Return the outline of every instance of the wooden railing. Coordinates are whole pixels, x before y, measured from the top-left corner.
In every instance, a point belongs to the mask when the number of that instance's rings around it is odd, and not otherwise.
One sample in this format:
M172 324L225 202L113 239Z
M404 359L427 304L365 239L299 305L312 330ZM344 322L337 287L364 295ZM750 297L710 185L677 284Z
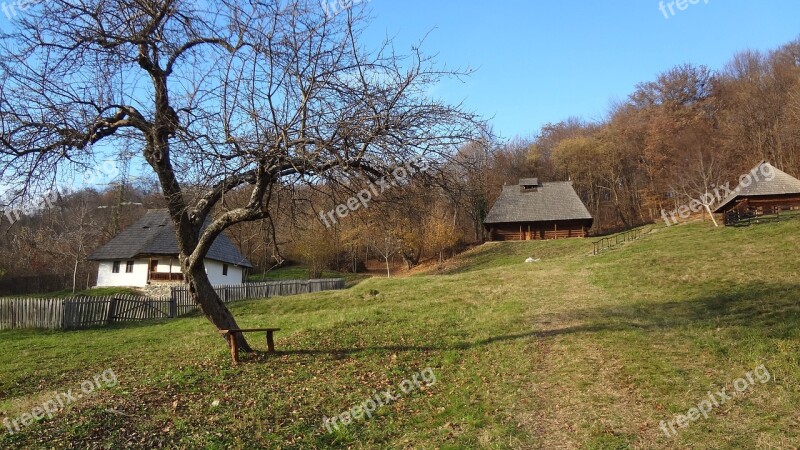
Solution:
M630 230L611 236L605 237L597 241L593 242L594 249L592 254L596 255L605 250L610 249L625 242L633 241L638 239L649 231L645 232L643 228L635 228L637 229Z
M724 224L727 226L748 226L755 224L772 222L796 218L800 218L800 209L786 209L779 207L773 208L749 208L743 212L736 209L728 211L724 214Z
M149 272L149 281L183 281L184 278L182 272Z

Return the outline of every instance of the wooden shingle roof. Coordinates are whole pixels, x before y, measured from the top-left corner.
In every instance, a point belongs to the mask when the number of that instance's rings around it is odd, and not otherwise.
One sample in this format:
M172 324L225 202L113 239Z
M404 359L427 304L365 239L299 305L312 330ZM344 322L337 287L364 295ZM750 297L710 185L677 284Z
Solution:
M116 260L133 259L138 257L164 255L177 257L179 252L175 232L167 210L163 209L147 210L143 217L121 232L105 245L97 250L89 256L89 260ZM244 267L252 267L251 263L247 260L224 234L220 234L213 243L205 258Z
M500 195L484 221L485 224L500 223L577 220L593 220L591 215L575 191L571 182L539 182L534 190L525 190L522 186L527 186L531 179L522 179L520 185L504 186Z
M776 168L766 161L763 161L750 172L749 180L743 180L722 202L713 212L719 213L724 212L736 199L746 197L770 196L792 194L800 194L800 180L797 179ZM768 176L774 173L774 177Z

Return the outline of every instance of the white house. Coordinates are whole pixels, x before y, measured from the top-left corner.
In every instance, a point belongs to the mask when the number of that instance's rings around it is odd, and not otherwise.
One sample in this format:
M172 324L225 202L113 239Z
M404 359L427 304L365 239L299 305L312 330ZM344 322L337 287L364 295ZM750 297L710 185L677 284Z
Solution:
M97 286L113 286L142 287L152 283L165 282L183 282L183 276L178 258L178 249L176 236L167 209L147 210L142 218L124 230L105 245L90 255L89 259L99 262ZM253 267L226 236L220 235L213 243L204 261L206 272L212 285L237 284L244 282L245 270Z

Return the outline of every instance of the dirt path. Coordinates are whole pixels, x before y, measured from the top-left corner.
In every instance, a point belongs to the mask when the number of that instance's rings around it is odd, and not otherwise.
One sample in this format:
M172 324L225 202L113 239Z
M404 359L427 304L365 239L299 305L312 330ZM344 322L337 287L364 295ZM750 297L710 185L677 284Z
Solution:
M539 354L538 364L527 379L523 390L530 392L533 398L520 403L519 422L546 449L575 449L593 445L615 444L614 440L606 436L621 436L618 443L629 442L632 437L641 436L652 444L657 433L657 424L649 423L650 406L641 396L624 370L624 364L601 342L595 342L595 336L604 330L596 324L603 319L589 312L592 307L612 302L605 293L589 282L589 269L570 273L561 269L548 272L548 277L537 283L545 295L532 299L527 319L533 326L539 339L530 345L531 351Z

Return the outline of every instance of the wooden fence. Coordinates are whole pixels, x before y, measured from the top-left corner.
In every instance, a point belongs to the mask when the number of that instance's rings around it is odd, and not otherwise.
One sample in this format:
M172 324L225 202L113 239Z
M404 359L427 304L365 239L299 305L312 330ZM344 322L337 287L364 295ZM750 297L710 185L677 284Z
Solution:
M322 291L344 289L345 285L344 279L292 280L269 282L248 283L237 285L225 285L215 286L215 290L222 301L226 303L233 301L256 298L264 298L320 292ZM173 287L171 295L172 299L189 299L188 287Z
M111 323L175 318L199 309L189 296L188 289L184 287L172 288L171 297L159 297L155 298L130 295L124 295L46 299L42 298L0 298L0 330L33 328L52 329L75 329L110 325ZM319 280L298 280L252 283L237 285L216 286L215 290L223 301L227 303L246 299L263 298L318 292L328 290L344 289L345 283L343 279L321 279Z
M738 227L764 223L775 222L791 219L796 219L800 218L800 210L796 209L784 209L780 207L774 207L772 208L753 208L743 211L736 209L728 211L724 214L724 224L727 226L733 226Z
M54 329L62 327L63 307L64 299L17 298L0 298L0 330L18 328L22 329L27 328L37 328Z
M638 239L643 235L648 233L652 230L645 231L641 228L637 228L635 229L626 231L615 235L602 238L600 240L593 242L593 254L596 255L600 253L604 250L610 249L625 242L633 241Z

